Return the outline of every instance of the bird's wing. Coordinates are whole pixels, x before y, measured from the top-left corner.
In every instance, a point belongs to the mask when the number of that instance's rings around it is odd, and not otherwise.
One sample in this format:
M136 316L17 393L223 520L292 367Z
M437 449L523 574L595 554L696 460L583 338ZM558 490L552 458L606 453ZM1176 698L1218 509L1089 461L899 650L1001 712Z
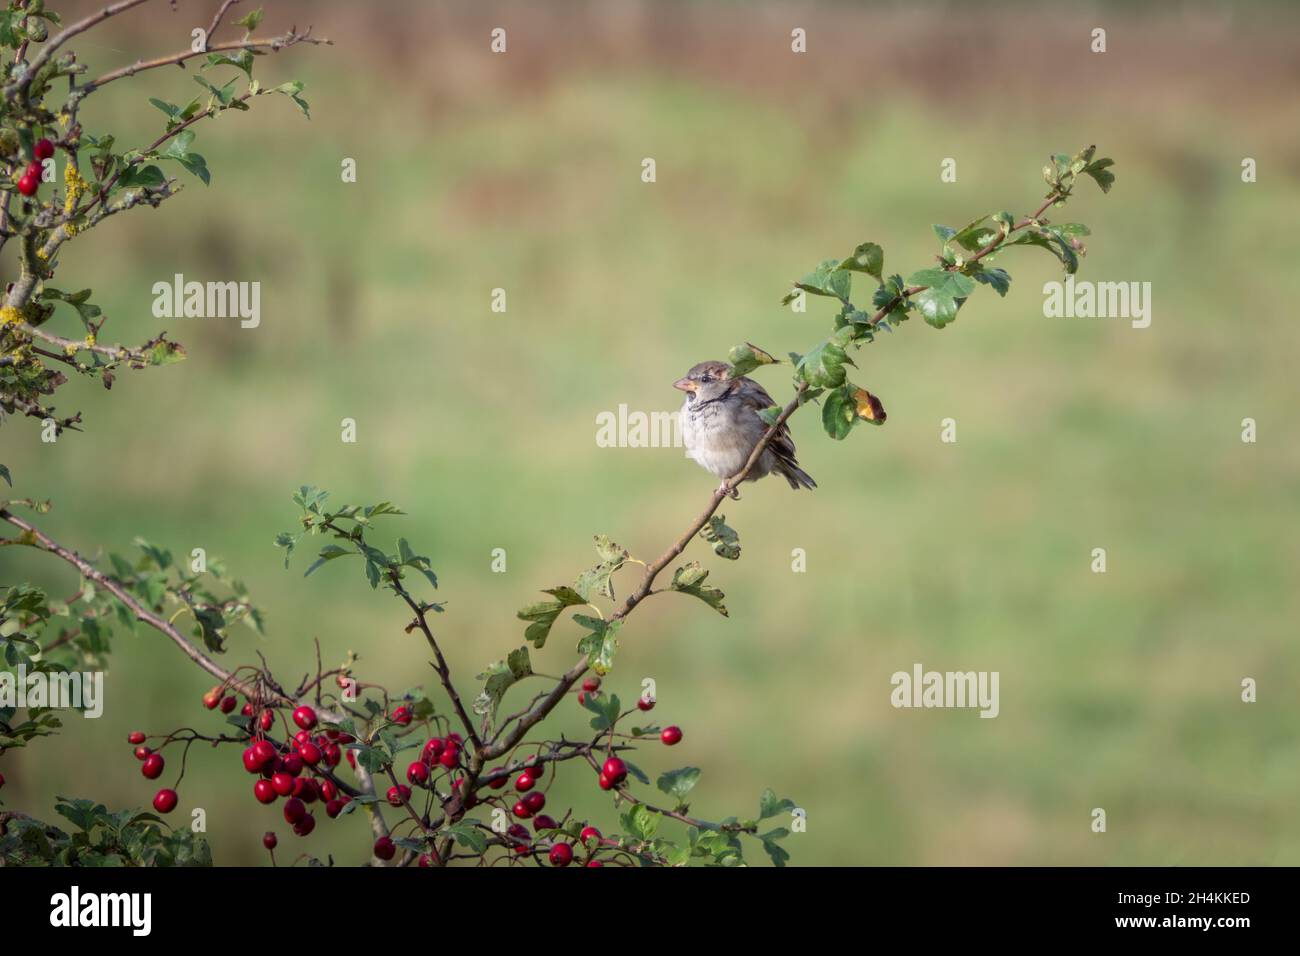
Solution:
M745 405L753 409L756 414L777 404L758 382L741 376L737 381L736 393ZM795 447L787 423L782 424L768 446L779 458L794 463Z

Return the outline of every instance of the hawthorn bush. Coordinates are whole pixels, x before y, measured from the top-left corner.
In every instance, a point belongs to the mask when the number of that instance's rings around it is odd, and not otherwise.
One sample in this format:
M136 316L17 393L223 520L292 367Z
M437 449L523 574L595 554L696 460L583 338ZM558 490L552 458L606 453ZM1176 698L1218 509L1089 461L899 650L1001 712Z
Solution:
M1073 274L1083 253L1086 226L1047 220L1085 176L1109 191L1112 164L1088 148L1075 155L1053 155L1043 172L1048 191L1030 214L989 213L958 229L934 226L940 244L935 263L907 276L885 273L882 246L864 241L846 257L828 258L797 282L782 303L802 310L807 296L827 298L836 309L829 335L807 352L780 359L748 342L730 350L733 375L781 364L792 369L792 398L763 412L769 427L741 470L713 491L702 513L654 560L642 560L604 534L594 537L596 563L519 611L524 642L485 667L471 690L451 672L431 622L444 612L431 559L386 527L403 513L390 502L333 507L326 492L306 485L293 494L298 523L275 538L288 568L301 549L312 553L305 577L336 562L359 564L369 589L389 591L429 650L437 688L394 691L363 680L354 658L325 667L317 644L307 678L286 684L262 661L227 668L218 663L239 624L261 633L265 623L243 584L217 561L184 563L167 550L138 540L132 553L94 562L47 536L32 519L50 506L32 499L0 501L0 519L15 530L1 545L31 548L70 564L80 583L65 601L25 583L0 588L0 636L6 667L49 676L106 667L113 632L145 625L169 640L216 682L196 705L212 712L200 726L131 734L124 744L138 761L154 810L111 810L91 799L60 798L55 810L73 826L69 832L15 811L0 810L0 857L7 863L77 865L202 865L212 861L203 837L165 822L183 796L186 758L193 745L223 748L248 776L250 802L267 816L263 844L274 862L282 823L297 839L309 837L319 823L362 815L356 859L378 865L739 865L756 846L780 867L790 858L781 842L805 821L796 803L766 790L743 814L713 822L691 816L690 798L702 771L687 765L650 781L631 758L641 746L690 746L683 728L658 723L654 695L644 684L620 697L610 676L627 620L649 595L675 592L692 596L725 617L724 596L699 561L677 561L698 538L722 561L740 558L739 536L718 512L783 424L805 403L820 402L823 428L841 440L859 424L885 421L880 399L848 379L849 354L918 314L936 329L949 325L979 283L1007 295L1011 276L990 264L1010 245L1040 245ZM7 50L0 129L0 252L13 240L18 250L18 277L6 291L0 327L0 410L57 431L81 429L81 413L59 416L49 400L70 373L97 377L109 388L116 369L171 364L185 355L164 333L136 348L99 342L105 318L85 290L70 293L51 286L61 245L111 216L139 205L157 206L181 188L163 169L171 161L206 184L212 176L194 146L195 125L275 93L308 112L299 82L263 88L253 76L257 56L314 39L309 30L259 38L260 9L237 20L242 38L213 42L235 0L224 0L193 49L117 68L90 81L67 42L149 0L124 0L66 28L40 0L14 1L0 15L0 46ZM149 100L163 114L161 134L147 146L120 150L112 134L82 128L85 99L105 84L162 66L193 63L201 94L187 105ZM57 709L0 705L0 754L62 729ZM583 808L547 804L549 786L562 772L588 778L592 805L609 800L620 809L618 833L597 831ZM576 629L576 662L557 678L534 673L532 655L544 648L563 615ZM569 696L591 713L590 734L576 740L546 732L546 721ZM72 307L85 335L60 335L48 329L59 302ZM871 309L852 303L854 277L870 278ZM63 189L50 184L61 153ZM525 705L501 714L510 692ZM308 841L293 859L314 862Z

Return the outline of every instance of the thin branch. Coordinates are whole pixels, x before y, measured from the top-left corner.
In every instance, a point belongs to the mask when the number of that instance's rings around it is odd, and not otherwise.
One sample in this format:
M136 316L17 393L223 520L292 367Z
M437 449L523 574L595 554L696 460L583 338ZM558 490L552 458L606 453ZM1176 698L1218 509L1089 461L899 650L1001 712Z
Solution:
M34 78L49 61L57 50L70 39L92 28L107 19L150 1L148 0L121 0L69 26L48 41L20 78L5 88L4 94L8 99L16 93L27 89Z
M291 32L276 37L229 41L210 45L203 51L187 50L150 60L140 60L133 64L110 71L79 88L86 94L96 91L112 81L137 74L144 71L170 65L182 65L191 58L209 53L237 50L270 49L273 53L303 42L318 45L333 45L330 39L311 37L309 28L303 33Z

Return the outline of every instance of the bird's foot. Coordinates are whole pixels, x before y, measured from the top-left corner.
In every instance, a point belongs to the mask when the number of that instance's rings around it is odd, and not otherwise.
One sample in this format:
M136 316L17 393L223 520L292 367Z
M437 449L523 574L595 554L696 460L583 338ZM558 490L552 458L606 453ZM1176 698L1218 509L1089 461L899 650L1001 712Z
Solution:
M717 491L720 492L734 500L740 500L740 495L739 490L735 488L729 488L726 479L719 486Z

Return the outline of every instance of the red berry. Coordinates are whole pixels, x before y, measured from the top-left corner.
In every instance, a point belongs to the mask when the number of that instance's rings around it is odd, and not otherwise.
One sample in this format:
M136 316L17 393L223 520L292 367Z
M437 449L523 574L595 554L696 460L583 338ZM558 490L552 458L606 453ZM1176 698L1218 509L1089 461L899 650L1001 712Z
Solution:
M294 778L302 772L304 764L302 757L297 753L290 753L284 757L284 771Z
M573 856L572 847L566 843L558 843L552 846L549 855L550 862L555 866L567 866L572 862Z
M209 690L203 697L203 704L205 708L211 710L216 708L221 701L222 697L222 688L218 686Z
M253 709L251 703L246 702L241 709L241 715L245 717L253 717Z
M238 703L234 696L227 696L220 702L220 708L223 714L229 714L234 710Z
M395 856L396 848L391 838L387 836L381 836L374 842L373 852L376 857L386 861L391 860Z
M403 705L398 707L393 711L391 719L396 723L403 726L409 725L412 721L412 714L409 708Z
M136 747L133 753L136 759L142 761L146 760L153 752L151 748L141 745L143 746Z
M452 732L447 735L447 745L454 745L458 747L462 744L464 740L463 736L456 732Z
M582 686L582 690L589 692L594 692L598 690L601 684L600 678L596 677L584 679Z
M602 769L602 774L610 779L611 782L615 784L622 782L626 777L628 773L627 767L624 761L617 757L610 757L604 763Z
M133 745L139 745L145 743L146 735L142 732L136 731L129 734L128 738L128 742Z
M296 825L307 816L307 812L306 807L302 800L296 797L291 797L285 804L283 810L284 819L292 825Z
M33 153L36 159L41 161L53 157L55 151L53 143L47 138L43 138L34 143Z
M421 854L417 865L421 868L427 868L432 866L432 862L430 856L427 854Z
M304 730L310 730L317 725L317 717L315 711L309 706L305 705L301 705L293 711L292 717L295 724Z
M450 748L443 750L438 759L439 764L444 767L449 769L454 768L458 765L458 760L459 754L457 750Z
M522 800L515 803L512 809L514 816L521 819L527 819L532 816L532 812Z
M38 179L25 174L17 181L17 188L22 195L30 197L37 192L39 183Z
M540 779L544 773L544 764L539 761L536 761L526 766L523 772L532 777L535 781Z
M337 744L331 743L324 749L324 757L328 766L333 767L337 766L342 758L342 752L340 748Z
M599 830L590 826L583 828L580 834L580 841L585 845L589 839L597 843L601 842L602 836Z
M294 831L297 835L304 837L310 834L313 830L315 826L315 818L311 814L307 814L292 826Z
M436 760L444 748L444 743L442 739L434 737L428 740L424 746L422 753L425 760L429 762Z
M637 706L642 711L649 711L653 709L657 700L652 697L642 697L638 699Z
M263 764L257 757L253 747L249 747L244 750L242 756L243 765L246 771L253 774L259 773Z
M615 784L608 776L603 773L599 777L599 785L601 789L607 791L613 788Z
M0 787L3 787L5 780L3 774L0 774Z
M668 746L673 746L682 740L683 734L680 728L676 726L670 726L661 731L661 739L664 744Z
M254 796L261 804L269 804L274 802L276 798L276 791L270 781L264 779L260 779L255 782L254 789Z
M598 860L592 859L587 862L586 867L603 867L603 863Z
M387 800L390 805L396 807L400 807L405 802L409 800L411 793L410 789L404 785L397 785L389 788L387 792Z
M559 828L557 823L551 816L544 814L540 814L534 820L534 828L538 831L554 829Z
M520 774L515 781L515 789L520 792L526 792L532 789L535 783L534 779L529 773L525 772Z
M264 732L268 732L273 725L273 715L271 711L265 710L259 715L258 722L260 729Z
M299 778L295 780L293 796L300 798L307 804L315 802L318 797L318 789L315 781L308 778Z
M585 705L587 695L585 692L581 692L577 695L577 699L580 705Z
M421 761L415 761L408 766L407 773L408 781L413 784L418 785L425 783L428 779L429 775L429 771L427 765Z
M509 774L501 774L503 775L491 779L488 785L491 789L498 790L506 786L509 780ZM490 772L496 774L503 770L504 768L499 767Z
M319 763L322 758L322 754L318 746L310 741L299 745L297 752L302 761L307 765L314 766Z
M336 818L342 810L345 804L341 800L335 799L331 799L327 801L325 809L327 816L332 819Z
M274 760L276 753L275 747L268 741L264 740L259 740L252 747L253 752L259 763L263 765Z
M177 806L178 800L178 796L175 790L169 788L159 789L154 798L153 803L154 808L160 813L166 814L172 811Z
M142 774L149 779L157 779L163 772L165 765L164 759L160 754L152 753L146 757L142 765L141 770Z
M274 850L278 844L278 840L274 832L268 831L264 835L262 839L263 846L268 850Z
M292 792L294 788L294 778L287 773L279 772L271 776L270 783L275 793L280 796L289 796Z
M312 734L307 730L300 730L294 735L293 739L295 746L313 742L312 741Z
M328 801L335 799L338 795L337 787L332 781L324 780L318 784L321 799Z
M539 791L532 791L522 798L522 801L531 814L539 813L545 805L545 795Z

